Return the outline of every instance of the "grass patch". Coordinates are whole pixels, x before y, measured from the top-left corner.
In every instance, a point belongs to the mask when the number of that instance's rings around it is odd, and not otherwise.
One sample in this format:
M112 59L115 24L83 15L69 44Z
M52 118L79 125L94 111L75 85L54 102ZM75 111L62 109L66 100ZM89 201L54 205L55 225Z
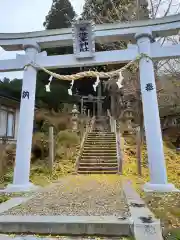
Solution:
M10 198L10 197L5 195L1 195L0 198L0 204L9 200Z
M49 170L46 162L42 162L41 160L33 164L32 163L30 179L35 185L45 186L60 179L62 177L73 173L75 169L76 151L77 150L76 147L69 149L68 149L61 147L61 149L58 149L58 155L57 153L56 161L54 165L53 171L51 173ZM63 157L63 159L60 157L61 156Z
M149 174L147 158L147 152L145 144L142 148L142 176L138 176L137 173L136 148L135 142L132 136L125 138L126 142L125 147L124 174L124 178L130 180L133 186L145 201L149 207L156 217L161 219L162 224L164 227L166 236L168 237L168 233L171 238L174 233L175 230L176 234L180 234L179 226L180 228L180 193L170 193L166 194L154 193L144 193L142 190L142 185L150 180L149 178ZM180 189L180 171L179 164L180 154L176 150L176 149L170 146L168 142L164 142L164 147L165 157L167 168L168 178L169 182L173 183L176 187ZM173 238L177 240L180 238Z
M46 235L32 234L34 235L30 235L37 238L41 238L43 237L48 240L50 237L51 239L52 240L60 239L63 240L67 240L72 239L72 236L68 236L54 235ZM81 238L81 240L85 239L84 240L88 239L91 240L105 240L110 239L110 238L104 237L96 237L88 236L87 237L83 238L85 237ZM119 237L118 240L135 240L134 238L130 237ZM7 236L14 237L12 238L17 237L19 236L15 234L10 234ZM79 239L79 237L73 237L74 240ZM21 237L27 237L27 235L21 235ZM111 240L115 239L117 240L117 238L111 238L112 239Z
M66 131L61 131L57 136L56 142L56 146L55 159L53 171L51 172L48 167L48 158L36 160L35 162L34 159L31 163L30 181L36 185L43 186L45 186L57 180L66 175L71 174L75 171L75 164L78 148L80 141L80 137L76 133L65 130ZM6 169L6 173L1 177L0 182L0 187L1 189L6 187L9 183L12 183L13 179L13 169L14 171L12 164Z

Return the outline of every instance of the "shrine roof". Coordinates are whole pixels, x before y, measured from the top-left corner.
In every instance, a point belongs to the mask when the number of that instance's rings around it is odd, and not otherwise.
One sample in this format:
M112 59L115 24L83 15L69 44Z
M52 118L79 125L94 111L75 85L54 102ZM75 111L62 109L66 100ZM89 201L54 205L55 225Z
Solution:
M0 91L0 98L4 98L12 100L20 103L20 100L11 96L9 96L11 95L2 91Z
M11 96L8 94L4 92L0 91L0 105L3 105L14 108L19 108L20 104L20 100Z

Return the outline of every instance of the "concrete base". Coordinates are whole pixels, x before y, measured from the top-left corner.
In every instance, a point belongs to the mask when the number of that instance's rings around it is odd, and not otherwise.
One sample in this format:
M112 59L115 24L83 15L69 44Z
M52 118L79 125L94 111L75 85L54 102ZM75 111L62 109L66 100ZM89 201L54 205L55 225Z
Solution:
M178 189L177 190L173 184L157 184L147 183L143 186L143 190L146 192L180 192Z
M7 201L0 204L0 214L2 214L2 213L7 211L12 208L17 206L31 199L30 197L14 197L16 198L12 198Z
M126 181L123 185L123 189L126 197L130 212L132 221L132 231L134 234L134 239L141 240L163 240L161 227L160 220L156 219L154 215L146 205L145 203L135 191L130 183ZM151 215L151 218L152 222L148 223L144 222L141 218L143 217L148 219Z
M26 233L33 234L48 234L74 236L72 235L85 236L95 235L110 236L131 236L130 222L129 219L124 220L120 220L113 216L20 216L4 215L0 217L0 232L3 233L16 234L14 233L28 234Z
M140 240L145 240L143 239L150 240L163 240L162 234L161 225L159 220L157 220L152 223L140 223L140 221L134 222L134 233L135 239Z
M35 184L33 184L29 182L29 183L25 185L21 185L9 184L6 189L0 190L0 192L14 193L21 192L28 192L37 190L39 187L34 185Z

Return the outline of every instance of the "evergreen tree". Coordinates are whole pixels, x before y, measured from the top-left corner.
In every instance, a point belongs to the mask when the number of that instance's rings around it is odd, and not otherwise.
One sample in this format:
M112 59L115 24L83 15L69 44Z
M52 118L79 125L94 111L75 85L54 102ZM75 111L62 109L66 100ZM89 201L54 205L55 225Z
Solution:
M50 93L45 91L45 85L48 84L49 80L49 75L42 71L40 71L39 70L37 79L36 96L37 102L39 102L47 104L49 108L52 108L57 111L59 106L62 101L69 101L70 96L68 94L68 90L70 83L71 82L66 81L62 81L53 79L52 83L51 84L51 91ZM69 0L53 0L51 8L47 16L46 16L44 24L43 24L46 29L58 29L70 27L71 25L72 20L74 19L76 15L74 10ZM72 47L67 46L69 47L60 47L44 49L46 52L47 50L48 55L61 55L65 54L72 53ZM55 72L63 75L67 74L71 74L71 70L69 69L57 69L53 71Z
M69 0L53 0L53 2L50 10L48 14L44 23L45 28L48 29L57 29L66 28L71 26L71 22L72 20L75 16L76 15L74 10Z
M20 100L21 95L22 81L21 79L15 79L10 81L10 79L6 78L4 78L3 81L0 81L0 93L2 94L6 94L4 95L10 96L19 100Z

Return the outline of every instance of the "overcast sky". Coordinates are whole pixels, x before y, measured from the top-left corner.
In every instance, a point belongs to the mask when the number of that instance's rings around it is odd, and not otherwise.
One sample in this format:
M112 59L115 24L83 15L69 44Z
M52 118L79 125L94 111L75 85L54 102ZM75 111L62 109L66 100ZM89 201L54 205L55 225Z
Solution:
M44 29L43 24L45 17L48 13L51 7L52 0L0 0L0 33L28 32L33 31L42 30ZM82 11L84 0L70 0L77 14L80 14ZM3 59L15 58L16 52L6 52L0 48L0 60ZM22 78L22 73L17 72L13 73L0 73L0 80L4 77L15 78Z

